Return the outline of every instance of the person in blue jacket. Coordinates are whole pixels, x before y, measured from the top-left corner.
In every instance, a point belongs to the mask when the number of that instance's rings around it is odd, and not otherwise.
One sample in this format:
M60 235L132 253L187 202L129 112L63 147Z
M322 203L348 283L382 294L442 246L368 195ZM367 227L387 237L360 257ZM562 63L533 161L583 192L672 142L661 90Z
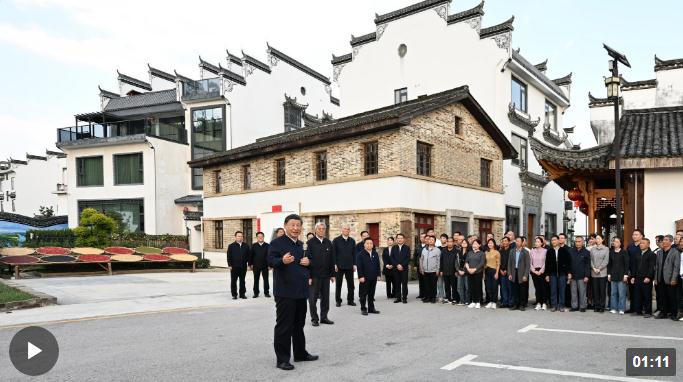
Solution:
M374 248L374 244L372 238L368 237L363 240L363 250L358 252L357 257L357 270L359 282L359 296L361 307L361 313L368 316L368 313L379 314L380 312L375 309L374 302L375 288L381 271L379 257ZM367 309L366 307L367 300Z
M268 254L268 263L273 268L274 288L274 294L276 305L276 323L274 331L274 348L277 359L277 367L283 370L291 370L295 367L290 363L291 351L293 347L294 362L305 361L314 361L318 359L318 355L312 355L306 351L304 328L307 311L307 303L309 296L309 284L310 274L309 270L310 260L304 256L303 242L298 239L301 232L302 221L301 217L295 214L290 214L284 220L286 234L271 241Z

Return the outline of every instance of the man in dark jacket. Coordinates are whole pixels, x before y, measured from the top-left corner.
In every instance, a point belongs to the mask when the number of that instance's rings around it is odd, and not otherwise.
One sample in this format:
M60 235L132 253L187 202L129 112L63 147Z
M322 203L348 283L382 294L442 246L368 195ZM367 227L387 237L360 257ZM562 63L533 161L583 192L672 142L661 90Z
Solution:
M633 287L634 293L631 298L632 305L631 309L633 315L644 315L645 318L650 318L652 315L652 287L655 274L656 255L650 250L650 240L642 237L639 241L639 252L632 256L635 258L630 258L630 264L632 264L632 270L630 282Z
M364 239L369 237L370 236L368 231L361 231L360 236L361 236L359 240L358 240L356 244L355 253L357 254L362 251L363 251L364 247ZM374 249L374 244L373 247Z
M350 225L344 224L341 228L341 235L335 238L332 243L333 255L335 262L336 281L335 296L336 306L340 307L342 302L341 293L342 285L345 277L347 284L347 299L348 305L355 306L354 299L354 292L355 288L354 281L354 273L356 266L356 244L354 239L349 236L350 232Z
M455 274L458 249L455 248L455 243L453 238L446 238L444 244L441 248L440 271L440 276L442 277L444 285L445 297L444 303L448 302L453 303L455 302L455 296L457 293L457 286Z
M245 277L250 254L250 249L248 245L243 242L243 235L242 231L235 231L235 241L228 246L227 253L227 260L231 275L231 292L233 299L237 299L238 294L237 287L237 282L239 279L239 297L246 300L246 292Z
M364 249L357 254L357 269L359 281L359 298L361 306L361 311L363 315L368 315L368 313L379 314L380 312L374 308L374 297L376 285L381 271L379 257L374 248L373 240L368 236L363 242ZM366 307L367 300L367 309Z
M585 244L583 236L577 236L575 239L575 247L569 248L570 260L570 270L568 276L570 279L571 303L571 311L576 311L585 312L587 307L587 286L589 281L591 262L590 252L585 248Z
M413 256L413 263L417 274L418 280L418 296L415 298L422 299L425 297L426 288L424 286L424 277L420 271L420 259L422 251L426 245L425 239L427 234L423 233L419 235L420 245L416 247Z
M570 257L566 246L560 246L559 236L553 235L551 239L551 244L548 249L546 256L545 266L546 282L550 283L551 298L552 312L559 311L564 312L565 304L565 290L569 271Z
M506 236L504 236L501 241L501 246L499 250L500 254L500 269L499 267L500 275L499 279L501 294L501 303L500 307L505 308L510 307L512 303L511 286L507 270L510 253L511 252L510 239Z
M290 362L292 347L294 352L294 361L314 361L318 359L317 355L312 355L306 351L304 328L307 310L307 300L309 296L309 282L310 274L309 270L310 260L304 256L303 244L298 238L301 233L302 218L292 213L286 217L284 222L286 234L271 241L268 254L268 264L274 268L274 294L276 305L276 323L274 333L274 348L277 358L277 367L283 370L291 370L295 368Z
M405 236L400 232L396 237L396 244L391 248L390 255L393 268L395 273L394 280L394 291L395 299L394 303L407 303L408 287L408 282L410 270L410 259L411 255L409 246L405 244Z
M310 313L313 326L319 326L319 323L326 324L334 324L334 322L328 319L330 287L330 282L335 280L331 278L334 274L334 262L332 246L332 242L325 237L326 227L325 223L319 222L315 226L315 232L314 237L307 242L307 248L305 254L310 259L310 266L309 266L311 282L310 294L309 299ZM318 316L316 303L319 297L321 301L321 306L320 317Z
M662 246L658 256L656 270L657 275L656 282L663 294L663 305L657 318L670 318L676 321L679 295L679 287L681 256L677 248L672 245L674 240L672 235L665 235L660 246Z
M628 294L631 299L629 309L624 313L633 313L634 303L633 299L635 294L635 283L632 282L635 271L637 266L635 262L636 258L640 257L641 253L639 246L640 242L643 238L643 232L639 229L635 229L632 233L632 242L627 246L626 250L629 256L629 274L631 275L628 284L629 293Z
M394 277L396 272L394 268L391 260L390 251L394 244L394 237L387 237L387 247L383 248L382 259L382 271L385 277L386 290L387 298L390 299L394 298L395 291L393 290L394 286Z
M270 288L269 285L269 268L267 263L268 243L265 243L264 238L264 232L257 232L256 239L257 237L257 242L252 245L248 263L253 272L254 278L254 284L253 288L254 298L258 297L260 292L259 287L260 278L263 277L264 293L266 297L271 297L269 293Z
M528 249L523 246L526 239L523 235L515 238L516 244L514 249L510 251L508 262L508 278L511 282L512 298L512 303L511 310L519 310L524 311L528 302L528 296L530 267L531 263L530 256Z

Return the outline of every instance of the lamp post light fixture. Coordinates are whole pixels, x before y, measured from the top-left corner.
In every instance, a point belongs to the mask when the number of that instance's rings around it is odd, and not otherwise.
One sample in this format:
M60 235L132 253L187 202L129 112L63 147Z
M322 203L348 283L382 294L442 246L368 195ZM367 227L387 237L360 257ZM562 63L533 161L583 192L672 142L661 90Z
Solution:
M605 83L608 99L613 100L614 110L614 130L613 153L615 160L615 208L617 212L622 211L621 188L621 136L619 118L620 90L621 80L618 69L618 64L621 63L630 69L630 64L625 55L616 51L605 44L602 45L606 49L608 54L612 58L609 62L610 77L605 78ZM617 236L623 238L622 219L623 213L616 213Z

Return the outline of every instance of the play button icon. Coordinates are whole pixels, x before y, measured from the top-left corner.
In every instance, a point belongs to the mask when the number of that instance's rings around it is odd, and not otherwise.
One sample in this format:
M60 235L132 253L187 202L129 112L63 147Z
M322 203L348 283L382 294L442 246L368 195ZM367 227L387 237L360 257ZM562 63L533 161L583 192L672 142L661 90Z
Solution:
M10 359L15 368L22 373L31 376L38 376L46 373L52 369L58 360L59 354L59 350L56 338L47 330L41 327L34 326L25 328L16 333L10 343L9 353Z

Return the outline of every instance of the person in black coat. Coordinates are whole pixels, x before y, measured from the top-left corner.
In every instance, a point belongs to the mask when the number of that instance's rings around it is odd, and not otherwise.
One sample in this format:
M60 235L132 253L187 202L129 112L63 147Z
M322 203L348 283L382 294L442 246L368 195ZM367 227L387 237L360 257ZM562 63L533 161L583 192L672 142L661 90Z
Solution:
M410 260L411 254L409 246L405 244L405 236L400 232L396 237L397 244L392 247L390 254L392 265L395 273L394 280L394 291L395 299L394 303L407 303L408 289L408 282L410 270Z
M267 257L269 244L264 241L264 232L257 232L256 239L257 237L257 242L252 245L248 263L253 272L254 278L254 284L253 288L254 298L258 297L260 292L259 287L260 278L263 278L264 295L267 297L271 297L269 291L270 291L269 280L269 269L267 261Z
M382 254L382 272L385 278L386 290L387 298L390 299L394 298L394 289L393 291L395 270L392 263L390 255L390 251L394 244L394 237L387 237L387 247L384 248Z
M423 275L420 271L420 259L422 250L426 245L425 241L426 237L425 233L419 234L420 244L415 249L413 256L413 263L417 274L418 280L418 296L415 298L422 299L426 296L425 295L426 289L424 284L425 280Z
M455 275L456 267L460 264L455 264L458 260L458 250L455 246L454 238L447 238L445 244L441 247L440 274L443 279L445 292L445 302L455 303L457 292L457 280Z
M590 253L585 246L584 236L577 236L575 239L575 247L569 248L570 258L570 271L568 275L570 281L571 311L576 311L585 312L587 307L587 290L591 269L591 258Z
M552 311L559 311L564 312L565 304L565 291L567 283L567 279L570 268L570 256L566 246L560 246L559 237L554 234L551 239L551 244L548 248L546 256L545 266L546 282L550 282L551 299Z
M631 280L630 281L633 286L634 293L632 297L632 315L644 315L644 317L649 318L652 316L652 289L655 272L656 256L650 248L650 239L644 238L639 241L639 254L634 254L630 258L632 266Z
M355 306L354 299L354 292L355 288L354 281L354 273L356 266L356 243L354 239L349 236L350 232L350 225L344 224L341 229L341 235L337 237L332 241L333 247L333 256L335 260L336 284L335 296L336 306L340 307L342 302L341 293L342 285L345 278L347 285L347 299L348 305Z
M318 357L307 352L306 347L304 329L307 310L307 300L309 296L310 260L304 256L303 244L298 238L301 233L302 218L295 214L290 214L284 220L286 234L271 241L268 254L268 264L273 268L274 288L274 294L276 305L276 323L274 331L274 348L277 359L277 367L283 370L291 370L295 367L290 363L291 351L293 347L295 361L316 361Z
M372 239L368 237L363 240L363 250L358 252L356 262L359 281L359 298L361 306L361 311L363 315L368 315L368 313L379 314L380 312L374 308L374 298L377 281L381 273L379 257L374 248L374 244ZM366 307L367 300L367 309Z
M319 323L334 325L334 321L328 320L330 287L330 282L334 282L333 276L335 272L335 262L333 257L332 242L325 237L326 227L325 223L320 222L315 225L315 236L308 241L305 253L310 260L310 294L309 299L310 313L313 326L319 326ZM319 297L321 301L321 307L320 316L318 316L316 303Z
M239 279L239 297L246 300L246 291L245 278L251 249L247 244L243 242L244 237L242 231L235 231L235 241L228 246L227 253L227 260L231 275L231 292L233 299L237 299L238 293L237 286L237 282Z

